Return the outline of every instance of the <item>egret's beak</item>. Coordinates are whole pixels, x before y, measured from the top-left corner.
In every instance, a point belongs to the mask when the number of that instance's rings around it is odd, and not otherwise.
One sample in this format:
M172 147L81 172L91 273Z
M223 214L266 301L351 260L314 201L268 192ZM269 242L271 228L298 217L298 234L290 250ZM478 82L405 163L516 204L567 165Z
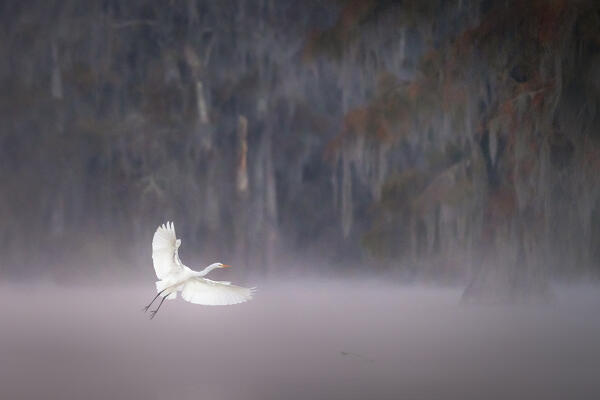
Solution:
M224 264L223 263L222 268L228 268L232 266L230 265Z

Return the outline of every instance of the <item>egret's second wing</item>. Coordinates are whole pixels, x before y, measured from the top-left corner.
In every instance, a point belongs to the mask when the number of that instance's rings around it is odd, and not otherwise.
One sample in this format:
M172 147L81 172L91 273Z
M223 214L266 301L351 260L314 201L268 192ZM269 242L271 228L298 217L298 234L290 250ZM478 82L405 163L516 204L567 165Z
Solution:
M224 282L214 281L202 278L191 278L183 287L181 297L190 303L206 305L229 305L241 303L250 300L255 290L254 288L246 288L230 284L229 282Z
M152 254L153 262L156 274L159 279L163 279L170 274L178 271L182 268L177 253L175 228L172 222L168 222L160 226L159 226L154 235L152 243Z

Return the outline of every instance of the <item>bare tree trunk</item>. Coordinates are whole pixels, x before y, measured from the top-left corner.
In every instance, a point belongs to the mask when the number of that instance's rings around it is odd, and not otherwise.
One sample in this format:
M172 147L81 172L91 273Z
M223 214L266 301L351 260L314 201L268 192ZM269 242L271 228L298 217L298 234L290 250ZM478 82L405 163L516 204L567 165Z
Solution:
M342 170L341 205L341 219L343 236L348 238L353 222L353 211L352 180L350 162L345 154L342 154Z
M58 99L62 99L63 97L62 77L61 75L59 55L57 44L54 40L52 43L52 64L51 87L51 93L53 98Z
M247 142L247 121L246 117L239 115L238 120L237 136L238 138L238 155L236 173L237 171L236 180L236 189L239 196L245 196L248 191L248 183L247 160L247 153L248 149Z
M275 266L275 252L278 235L277 222L277 216L278 212L277 208L276 189L276 179L273 165L272 154L272 144L271 131L265 133L266 135L266 148L264 164L265 172L265 214L266 218L265 237L265 260L267 272Z
M247 153L248 149L247 140L247 132L248 126L246 117L240 115L238 118L237 137L238 141L236 176L236 213L234 222L235 244L235 256L237 260L246 265L248 261L248 245L247 241L248 227L247 220L248 198L249 184L247 166Z

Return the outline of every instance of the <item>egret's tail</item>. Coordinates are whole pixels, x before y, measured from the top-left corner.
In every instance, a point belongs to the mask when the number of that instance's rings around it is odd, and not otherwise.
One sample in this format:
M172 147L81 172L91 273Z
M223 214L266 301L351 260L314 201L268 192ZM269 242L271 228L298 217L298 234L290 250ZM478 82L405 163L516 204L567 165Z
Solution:
M162 280L158 280L160 281L156 281L156 287L158 292L160 292L170 287L170 286L169 282ZM169 300L175 299L177 295L177 290L173 290L170 294L168 289L165 293L161 294L161 298L167 296L166 299Z

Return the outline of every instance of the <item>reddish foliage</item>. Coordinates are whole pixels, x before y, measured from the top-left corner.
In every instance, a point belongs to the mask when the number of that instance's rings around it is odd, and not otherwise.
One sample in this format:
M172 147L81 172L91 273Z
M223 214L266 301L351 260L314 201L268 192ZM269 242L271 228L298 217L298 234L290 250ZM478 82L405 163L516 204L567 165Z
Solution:
M344 117L342 128L341 132L331 141L327 144L325 151L325 157L330 158L340 149L343 147L345 139L350 136L363 134L367 129L369 117L369 109L366 107L360 107L349 111Z
M376 139L383 142L383 141L387 141L391 139L392 135L392 131L390 125L388 121L384 119L380 119L376 121L375 134Z
M376 1L372 0L349 0L341 11L340 16L336 24L335 28L343 37L354 27L363 20L376 5Z
M513 188L505 186L493 191L490 195L487 212L490 224L504 224L507 220L515 215L517 210L516 196Z
M545 97L545 94L542 92L537 92L533 97L532 102L533 106L539 109L543 105Z
M495 8L484 17L479 25L473 28L465 30L461 35L459 35L455 43L456 50L459 56L469 52L481 41L485 40L491 33L504 28L508 23L512 22L516 19L511 14L511 8L503 8L499 10Z
M503 114L514 115L515 113L515 109L514 104L512 99L509 99L502 103L499 108L500 108L500 113Z
M409 111L406 106L400 101L397 87L382 93L369 104L365 106L353 109L346 113L343 118L342 128L340 132L327 146L325 153L326 159L332 156L352 139L358 137L362 137L380 142L390 142L406 135L409 130Z
M534 13L538 27L537 34L537 38L540 42L545 44L555 41L560 30L559 29L568 8L568 4L566 0L538 0L533 3Z
M442 93L443 99L442 106L445 111L451 110L455 105L464 103L466 99L466 93L463 87L456 84L450 80L446 80L443 85Z
M531 156L520 160L518 163L518 170L520 175L523 176L527 176L531 175L534 171L537 164L537 160L535 156Z
M421 89L418 83L416 82L411 82L408 86L408 94L411 100L412 100L416 99L419 94L421 90Z
M309 33L306 42L302 51L303 61L307 62L322 54L335 57L341 53L343 44L349 39L350 34L356 27L359 24L365 20L377 4L376 0L349 0L346 1L334 26L328 29L322 30L314 30Z
M365 107L361 108L357 108L350 111L344 116L343 128L341 133L345 135L351 133L365 132L369 118L369 109Z
M456 40L454 46L458 56L470 53L473 48L489 39L491 35L500 36L505 35L508 29L517 29L524 38L528 38L542 44L551 44L557 40L561 26L571 5L565 0L515 0L507 6L504 2L499 2L500 6L491 9L478 26L465 30Z
M596 173L600 170L600 146L587 136L584 140L582 163L584 168L591 172Z

